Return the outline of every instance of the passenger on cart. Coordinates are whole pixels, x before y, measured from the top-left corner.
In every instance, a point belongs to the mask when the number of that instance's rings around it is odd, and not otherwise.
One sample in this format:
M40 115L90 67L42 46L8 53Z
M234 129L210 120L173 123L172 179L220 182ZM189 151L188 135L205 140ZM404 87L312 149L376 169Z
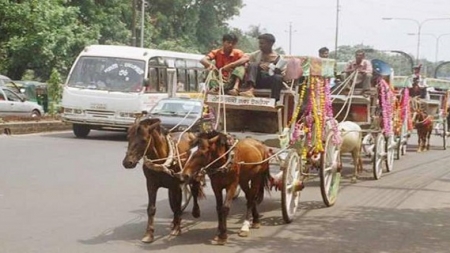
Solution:
M222 69L225 94L238 96L241 82L242 84L245 74L245 68L242 63L237 64L237 61L241 59L244 54L241 50L234 48L238 42L238 37L234 34L224 34L222 40L222 47L211 51L203 58L199 61L203 66L211 71L215 71L215 78L210 79L209 87L206 87L213 93L218 94L219 90L218 74L218 70Z
M327 47L323 47L318 50L319 56L321 58L329 58L329 49Z
M235 63L238 65L243 64L248 62L247 73L247 84L249 88L247 91L239 93L242 95L252 97L254 96L254 89L271 89L271 98L274 98L279 105L280 94L283 87L283 74L284 66L277 66L277 64L282 63L281 56L272 49L275 42L275 37L271 34L266 33L261 35L258 37L259 43L259 50L244 55L240 60Z
M349 62L346 67L342 75L344 81L352 72L358 71L356 79L355 88L362 88L360 95L368 95L370 92L372 75L373 71L372 65L370 61L365 58L365 52L362 50L357 50L355 53L355 60Z
M410 97L424 99L426 99L427 95L427 87L424 85L422 77L420 74L421 65L418 65L413 68L412 84L412 88L410 88L409 93Z

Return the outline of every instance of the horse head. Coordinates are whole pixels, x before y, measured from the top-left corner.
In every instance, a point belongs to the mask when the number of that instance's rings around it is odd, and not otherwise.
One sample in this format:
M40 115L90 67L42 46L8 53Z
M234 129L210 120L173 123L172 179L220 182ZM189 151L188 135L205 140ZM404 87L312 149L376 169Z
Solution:
M228 139L227 135L216 131L205 133L200 133L198 134L194 144L198 149L192 153L188 159L182 171L177 174L178 178L182 181L189 181L194 179L198 176L202 177L202 169L209 169L206 166L214 168L218 168L224 164L227 158L225 154L229 148Z
M136 119L135 123L128 129L128 136L127 134L128 144L127 151L122 163L125 168L130 169L135 168L137 164L144 155L149 150L150 146L155 146L155 134L160 133L162 128L160 124L161 123L160 119L154 118L146 118L142 119Z

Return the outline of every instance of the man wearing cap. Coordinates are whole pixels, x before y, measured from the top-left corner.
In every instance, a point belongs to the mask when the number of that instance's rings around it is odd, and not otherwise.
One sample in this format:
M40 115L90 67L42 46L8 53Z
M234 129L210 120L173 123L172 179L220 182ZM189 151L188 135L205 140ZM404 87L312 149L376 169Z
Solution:
M283 77L280 69L276 69L275 66L282 57L272 49L275 42L275 37L271 34L266 33L261 35L258 37L259 43L259 50L246 54L236 63L237 65L248 62L249 64L247 70L247 83L250 87L249 91L241 92L240 95L254 97L253 92L255 88L262 89L271 89L271 97L278 101L280 98L281 89L283 88Z
M344 80L353 72L357 71L356 83L354 84L356 88L362 87L362 91L361 94L367 94L370 90L370 85L373 70L371 62L365 58L365 52L362 50L357 50L355 53L355 60L348 63L344 71L343 78Z

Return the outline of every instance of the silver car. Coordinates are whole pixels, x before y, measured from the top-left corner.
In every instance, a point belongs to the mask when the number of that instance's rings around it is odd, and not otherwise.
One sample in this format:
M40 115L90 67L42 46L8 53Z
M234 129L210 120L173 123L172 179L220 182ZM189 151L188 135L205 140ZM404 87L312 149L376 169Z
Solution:
M27 101L18 94L12 90L8 88L4 87L0 87L0 116L24 116L39 117L44 114L44 110L40 105L35 102Z

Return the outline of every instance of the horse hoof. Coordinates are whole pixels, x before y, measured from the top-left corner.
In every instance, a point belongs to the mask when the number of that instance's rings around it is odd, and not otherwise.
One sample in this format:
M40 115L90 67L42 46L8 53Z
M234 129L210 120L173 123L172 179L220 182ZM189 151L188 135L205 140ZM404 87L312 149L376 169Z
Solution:
M238 234L238 236L243 237L248 237L250 232L249 231L245 231L241 230Z
M141 240L143 243L152 243L154 241L154 237L152 235L148 235L148 234L144 236Z
M357 178L356 177L352 177L351 179L351 183L357 183Z
M175 229L171 231L170 236L177 236L181 234L181 229Z
M227 238L220 238L217 236L212 240L212 244L215 245L225 245L227 242Z
M192 216L195 218L199 218L200 216L200 209L198 208L194 208L192 212Z
M261 226L261 224L259 223L252 223L251 228L254 229L259 229Z

